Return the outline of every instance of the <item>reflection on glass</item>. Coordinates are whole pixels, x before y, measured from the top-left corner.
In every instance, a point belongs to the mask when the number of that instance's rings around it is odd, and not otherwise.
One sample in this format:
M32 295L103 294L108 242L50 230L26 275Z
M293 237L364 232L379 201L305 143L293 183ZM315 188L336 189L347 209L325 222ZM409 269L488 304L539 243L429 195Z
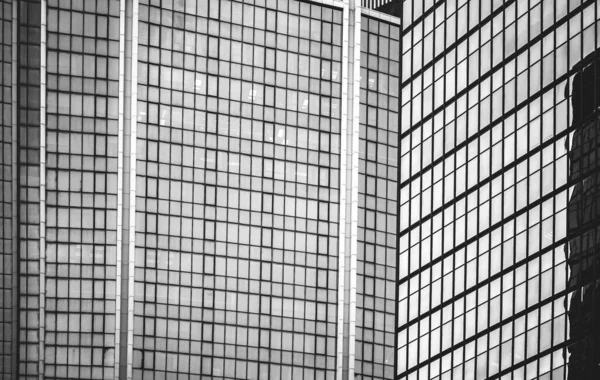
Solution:
M575 67L578 71L574 78L571 99L573 111L573 125L574 131L568 156L569 162L569 179L575 185L569 201L567 225L569 241L567 255L570 272L569 287L575 291L571 295L568 313L570 328L569 332L572 343L569 347L569 380L580 380L597 379L600 375L600 287L598 283L600 276L599 254L600 248L600 175L598 171L600 164L600 139L597 109L600 105L600 49L588 56Z

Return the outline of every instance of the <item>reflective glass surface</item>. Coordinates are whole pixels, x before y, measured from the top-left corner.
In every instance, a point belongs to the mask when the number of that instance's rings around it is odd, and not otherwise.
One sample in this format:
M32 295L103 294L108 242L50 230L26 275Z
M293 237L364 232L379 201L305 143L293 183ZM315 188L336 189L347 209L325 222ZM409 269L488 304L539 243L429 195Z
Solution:
M583 233L568 228L567 215L578 179L569 177L569 150L574 141L564 139L586 122L577 120L570 94L578 92L569 78L582 69L575 66L597 47L599 9L595 1L477 1L455 0L442 2L426 1L404 1L402 48L402 97L400 145L400 205L398 349L398 377L402 379L588 379L566 369L569 358L577 363L579 333L572 329L585 318L572 316L573 292L586 287L578 278L571 284L577 250L565 250L566 244ZM583 290L574 297L583 297Z
M117 182L119 35L119 1L67 1L49 0L47 11L47 66L46 201L46 253L45 378L114 379L116 286Z
M359 159L359 187L357 291L356 374L362 379L394 379L394 357L396 292L397 224L397 197L399 106L399 90L400 62L399 45L400 31L399 26L386 23L370 17L362 17L361 22L360 126Z
M141 1L140 5L139 42L136 253L133 375L135 379L198 378L255 379L330 379L334 377L336 343L339 194L339 172L342 17L341 10L291 0L223 1Z

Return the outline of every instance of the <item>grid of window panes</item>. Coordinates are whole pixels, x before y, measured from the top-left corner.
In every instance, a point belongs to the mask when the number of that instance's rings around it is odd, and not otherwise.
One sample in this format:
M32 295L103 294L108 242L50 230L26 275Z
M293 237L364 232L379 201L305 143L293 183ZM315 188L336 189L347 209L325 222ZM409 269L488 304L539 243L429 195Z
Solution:
M399 26L386 23L373 18L363 17L361 23L361 81L360 100L359 191L357 291L356 372L363 379L394 379L394 360L396 292L397 229L397 167L399 118L400 34Z
M300 379L329 379L334 377L336 340L338 225L342 18L342 10L292 0L218 1L198 0L141 1L140 6L139 43L136 248L133 376L137 379L189 378Z
M1 12L0 19L0 28L3 32L0 38L0 168L0 379L10 379L13 357L11 340L13 335L12 316L13 291L12 282L13 254L12 237L13 233L12 222L13 215L12 204L12 172L12 93L12 1L4 0L0 3Z
M18 194L19 206L18 216L20 271L19 276L20 337L19 372L20 378L37 378L39 371L39 317L40 296L39 271L39 228L40 206L39 202L40 128L40 12L41 5L39 0L19 1L18 20L19 25L18 46L18 113L17 118L19 134L18 138L19 172L19 190Z
M116 272L117 184L119 37L119 1L68 1L48 0L47 17L47 156L46 263L45 378L114 379L115 302Z
M566 310L568 266L565 260L566 212L569 190L565 141L571 121L570 99L565 99L564 91L572 66L597 48L599 10L595 1L482 1L449 0L444 2L404 1L402 50L403 56L401 124L398 352L398 379L566 378L565 360L568 331Z

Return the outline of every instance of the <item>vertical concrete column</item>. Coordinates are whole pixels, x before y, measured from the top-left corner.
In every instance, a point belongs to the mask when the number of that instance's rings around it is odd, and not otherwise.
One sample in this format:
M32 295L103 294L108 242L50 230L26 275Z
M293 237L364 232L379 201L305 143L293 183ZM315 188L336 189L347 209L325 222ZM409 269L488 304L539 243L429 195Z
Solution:
M353 1L347 1L344 5L342 64L342 107L340 189L340 239L338 305L337 380L354 379L356 319L356 290L357 256L359 165L359 116L360 76L360 30L361 8Z
M348 89L349 77L349 9L348 4L344 4L343 15L342 65L342 82L341 113L342 115L340 133L340 202L339 229L340 233L339 240L338 279L338 304L337 327L337 342L336 375L336 380L343 380L347 361L347 340L344 333L346 329L345 319L347 318L346 309L345 285L346 281L346 255L348 247L346 244L347 209L346 205L348 200L347 196L348 166L348 143L347 138L349 127L348 109L349 97Z
M350 71L352 75L349 85L349 89L352 99L349 115L352 126L348 136L351 148L351 165L349 169L351 173L351 201L349 205L350 209L350 233L348 237L350 247L348 275L349 279L347 286L349 294L348 306L349 310L348 327L348 379L354 379L355 365L355 348L356 326L357 272L358 227L358 202L359 180L359 129L360 117L359 113L360 107L360 48L361 26L361 8L355 4L351 4L351 27L349 36L350 42Z
M39 300L39 362L38 375L40 380L44 380L45 340L45 311L46 307L45 303L46 267L46 91L47 57L46 53L47 49L46 41L47 31L47 0L41 0L41 7L40 11L41 17L40 42L40 170L39 174L40 178L40 220L39 227L40 231L39 264L39 285L40 289Z
M136 154L137 132L137 84L138 40L139 0L128 0L131 7L131 11L127 17L127 22L131 27L131 37L128 39L130 48L130 56L126 57L127 67L131 67L130 74L127 79L129 81L128 86L130 93L126 104L129 104L130 108L129 116L126 120L126 130L128 131L129 143L129 154L127 155L129 159L129 211L128 242L125 243L128 245L127 280L127 337L126 374L126 379L132 379L133 373L133 335L134 301L135 257L135 225L136 217L135 213L136 205Z
M124 186L124 145L125 74L126 38L126 0L120 0L119 25L119 80L118 89L119 93L118 106L118 123L117 190L117 215L116 246L116 290L115 295L116 299L115 320L115 344L114 369L115 377L118 377L120 365L121 328L122 298L122 271L123 231L124 227L123 218L123 212Z
M12 257L12 329L11 346L12 353L11 362L11 372L14 377L18 377L19 372L19 333L20 329L19 316L19 265L20 261L19 254L19 246L18 193L19 174L18 165L18 153L19 149L18 142L18 60L18 1L12 2L12 22L11 75L11 149L11 186L12 206L11 204L12 216L11 225L12 237L11 251Z

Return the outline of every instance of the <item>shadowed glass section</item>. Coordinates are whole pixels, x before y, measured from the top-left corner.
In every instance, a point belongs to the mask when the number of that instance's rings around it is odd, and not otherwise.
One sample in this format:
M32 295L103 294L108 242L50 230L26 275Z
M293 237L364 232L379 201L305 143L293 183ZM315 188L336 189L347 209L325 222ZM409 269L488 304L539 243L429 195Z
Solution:
M17 76L18 90L18 113L17 117L18 129L18 202L19 272L19 379L37 379L42 371L39 367L39 361L43 353L39 352L40 286L40 202L40 55L41 5L39 0L26 0L12 3L18 7L18 72Z
M397 17L401 17L401 0L387 0L383 1L379 1L379 4L375 4L374 9L380 12L388 14ZM370 0L366 0L367 2Z
M389 14L396 17L400 17L401 0L361 0L361 6L376 10L380 12Z
M573 111L572 136L570 149L568 154L569 162L569 179L574 185L568 207L568 232L569 240L567 254L570 271L569 284L575 291L571 294L569 307L570 337L572 342L569 347L569 380L583 379L597 379L600 375L600 290L597 283L600 278L599 254L600 250L600 174L600 148L598 116L597 110L600 103L600 67L598 50L574 67L579 71L574 77L571 99Z
M12 166L13 162L12 129L13 118L12 113L12 45L12 25L13 1L2 0L0 4L0 29L2 33L0 39L0 379L12 379L12 361L14 357L12 340L14 327L13 322L13 264L13 227L12 222L15 212L12 205L13 193L13 173Z

